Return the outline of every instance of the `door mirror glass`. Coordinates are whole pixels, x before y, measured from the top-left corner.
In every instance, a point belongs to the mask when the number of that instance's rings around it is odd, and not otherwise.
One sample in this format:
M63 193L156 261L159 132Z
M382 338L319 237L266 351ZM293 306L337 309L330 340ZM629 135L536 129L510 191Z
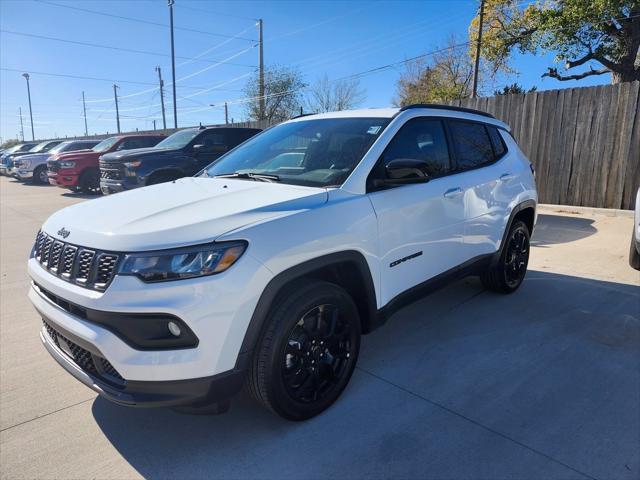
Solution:
M414 179L418 181L425 181L429 176L425 173L429 166L428 162L420 159L402 158L398 158L389 162L386 166L387 179L392 180L405 180Z
M193 146L193 152L194 154L198 154L206 152L207 150L206 146L202 144L197 144Z

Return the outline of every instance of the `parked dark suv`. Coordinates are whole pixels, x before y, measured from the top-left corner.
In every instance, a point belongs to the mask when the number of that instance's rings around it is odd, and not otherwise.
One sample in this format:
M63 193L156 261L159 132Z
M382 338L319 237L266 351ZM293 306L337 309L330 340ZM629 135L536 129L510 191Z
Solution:
M103 194L107 194L170 181L183 177L193 175L231 149L258 133L260 129L225 127L217 127L209 128L201 127L182 130L173 134L152 148L114 152L100 156L100 169L101 173L100 186Z

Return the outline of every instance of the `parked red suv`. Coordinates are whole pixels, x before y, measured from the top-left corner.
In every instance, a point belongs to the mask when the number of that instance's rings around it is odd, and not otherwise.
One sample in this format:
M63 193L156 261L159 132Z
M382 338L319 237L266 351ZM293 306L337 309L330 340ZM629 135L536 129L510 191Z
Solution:
M98 193L100 189L100 181L99 158L102 154L123 150L153 147L163 139L165 135L141 135L124 135L107 138L90 150L64 153L47 162L49 184L55 185L75 191L81 191L85 193Z

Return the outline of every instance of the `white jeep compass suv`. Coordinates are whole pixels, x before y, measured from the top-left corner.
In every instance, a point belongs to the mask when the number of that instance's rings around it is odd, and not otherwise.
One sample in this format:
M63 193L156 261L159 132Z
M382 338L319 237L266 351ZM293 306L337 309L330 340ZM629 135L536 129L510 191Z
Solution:
M27 268L33 281L28 295L44 321L40 336L47 350L70 374L111 401L129 406L164 406L204 410L208 404L228 406L228 399L245 385L257 400L286 419L301 420L314 416L331 405L346 387L357 361L361 337L383 324L403 304L451 279L478 274L487 288L508 294L519 287L526 272L537 201L533 169L503 123L480 111L434 105L416 105L398 109L376 109L322 114L295 118L263 132L230 151L196 176L73 205L50 216L39 233Z

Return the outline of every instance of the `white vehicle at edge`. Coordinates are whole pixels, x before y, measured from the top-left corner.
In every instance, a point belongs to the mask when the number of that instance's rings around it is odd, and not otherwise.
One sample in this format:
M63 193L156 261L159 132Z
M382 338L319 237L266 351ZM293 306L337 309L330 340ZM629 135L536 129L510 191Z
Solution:
M347 385L358 356L361 335L377 328L401 305L451 279L478 273L486 287L508 294L518 288L526 274L530 236L535 223L537 198L533 169L502 122L480 112L452 107L418 105L397 109L358 110L300 117L271 128L235 148L196 176L73 205L50 216L38 234L28 267L33 282L28 296L43 318L42 341L53 357L72 375L110 400L125 405L203 409L212 404L222 409L245 382L256 399L286 419L301 420L317 414L331 405Z

